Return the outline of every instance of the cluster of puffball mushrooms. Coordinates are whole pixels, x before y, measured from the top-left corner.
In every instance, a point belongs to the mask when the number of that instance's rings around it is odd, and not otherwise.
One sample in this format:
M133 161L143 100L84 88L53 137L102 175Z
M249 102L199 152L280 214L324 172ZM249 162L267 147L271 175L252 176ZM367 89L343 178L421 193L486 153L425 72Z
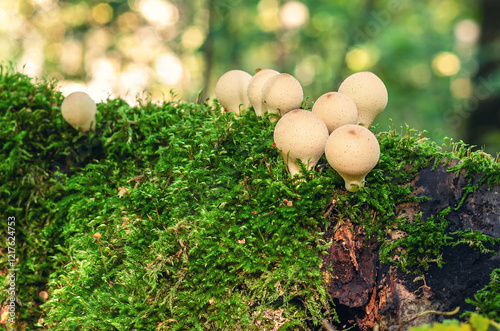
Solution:
M265 112L277 115L270 120L278 118L274 133L274 141L285 161L292 176L300 172L299 159L309 169L315 166L324 153L329 164L343 177L347 191L355 192L363 183L366 176L378 162L380 154L379 144L373 133L368 129L376 117L385 109L388 99L387 89L382 81L372 72L358 72L348 77L341 83L338 92L329 92L322 95L314 102L311 111L300 108L303 101L303 90L300 83L293 76L270 69L259 70L254 76L240 70L231 70L220 77L215 88L216 98L224 108L239 115L241 109L246 109L252 106L258 116L264 116ZM73 92L66 97L61 106L62 117L73 127L81 132L95 129L97 107L95 103L85 92Z
M230 70L220 77L215 88L216 98L225 109L239 115L241 110L252 106L258 116L264 116L265 112L277 115L271 119L279 117L274 130L274 142L281 153L292 176L300 172L299 159L309 169L315 166L324 153L328 162L344 179L346 189L354 193L363 183L366 176L378 162L380 154L379 144L374 134L368 129L376 117L385 109L388 99L387 89L381 79L371 72L358 72L348 77L341 83L338 92L329 92L322 95L314 102L311 111L301 108L303 100L303 90L298 80L291 75L270 69L257 70L254 76L240 70Z

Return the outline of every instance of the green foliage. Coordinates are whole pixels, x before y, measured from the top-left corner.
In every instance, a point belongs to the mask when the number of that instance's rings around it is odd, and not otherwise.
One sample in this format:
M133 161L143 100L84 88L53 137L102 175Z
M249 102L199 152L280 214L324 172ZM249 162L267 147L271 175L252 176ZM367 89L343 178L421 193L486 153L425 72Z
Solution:
M474 231L470 229L465 230L452 232L451 235L457 237L456 241L452 243L452 247L461 244L465 244L479 251L484 254L489 253L496 253L495 251L486 247L486 245L493 245L500 242L500 238L495 238L485 234L478 230Z
M490 283L480 290L474 295L474 299L466 299L466 303L472 304L477 307L477 312L482 315L487 317L490 319L500 323L500 269L494 269L490 275ZM470 316L472 312L468 312L464 315Z
M472 152L472 147L467 146L462 142L454 146L457 155L463 157L461 162L449 169L450 172L455 172L458 176L461 171L465 170L465 177L470 178L464 190L464 194L460 202L455 209L456 210L460 208L468 195L476 190L481 185L487 183L490 189L495 184L500 183L500 164L497 159L492 157L481 150ZM479 180L475 180L474 175L480 174Z
M397 266L407 273L422 273L428 270L430 263L436 263L438 267L442 267L445 262L442 258L442 250L446 247L454 247L461 244L465 244L479 251L484 254L488 253L493 254L497 252L486 247L500 242L500 238L494 238L479 231L473 231L469 229L450 233L448 229L449 223L445 217L451 212L451 208L449 207L425 220L421 220L419 214L414 222L410 223L406 218L399 219L397 228L403 232L404 236L400 238L392 240L385 240L380 249L380 258L383 263L389 263Z
M383 263L393 263L407 273L421 273L429 269L429 264L432 262L436 263L440 268L443 264L442 255L442 249L447 246L452 238L447 233L448 223L445 218L450 212L449 207L435 215L423 221L418 216L412 225L407 219L400 220L398 224L398 229L406 233L405 237L390 241L388 240L383 243L380 252L380 258Z
M483 316L476 314L472 314L468 322L462 323L455 319L451 319L445 320L442 323L426 324L419 326L410 328L409 331L472 331L495 331L500 330L500 325L494 321L487 318Z

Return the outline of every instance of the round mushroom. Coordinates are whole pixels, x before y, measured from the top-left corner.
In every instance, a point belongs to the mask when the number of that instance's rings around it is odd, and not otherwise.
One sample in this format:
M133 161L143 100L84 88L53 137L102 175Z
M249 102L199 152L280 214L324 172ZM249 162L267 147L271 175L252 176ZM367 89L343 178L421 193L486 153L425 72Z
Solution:
M288 167L290 173L292 177L300 172L300 167L296 160L299 159L310 169L315 166L324 152L325 143L328 138L328 129L322 119L317 115L309 111L302 109L296 109L289 112L279 119L274 130L274 141L277 147L280 151Z
M61 105L61 112L64 119L73 127L80 130L80 132L84 132L95 129L96 119L95 117L97 110L96 104L92 98L85 92L74 92L66 96Z
M299 82L292 75L285 73L271 76L265 83L262 89L262 99L268 112L282 116L294 109L297 109L301 107L303 99L303 89Z
M357 108L353 100L343 93L337 92L329 92L320 96L313 105L312 112L321 117L327 126L329 133L333 132L338 127L348 124L356 124L358 116Z
M257 72L252 78L249 83L248 90L248 96L249 100L255 111L257 116L263 117L266 111L267 110L262 98L262 90L265 83L270 77L279 74L279 72L275 70L271 69L264 69Z
M249 73L241 70L231 70L222 75L217 82L215 88L215 94L217 99L224 108L239 115L240 115L242 109L250 108L250 103L247 92L249 83L252 77Z
M378 162L380 154L380 149L378 141L372 132L364 127L359 125L348 124L340 127L333 131L328 138L325 145L325 155L329 164L344 178L346 189L351 192L357 192L359 186L363 186L366 175L373 169Z
M369 128L373 121L386 107L388 100L388 93L384 84L380 78L371 72L358 72L346 78L341 84L339 88L339 92L343 93L350 97L357 106L358 114L357 123L365 127Z

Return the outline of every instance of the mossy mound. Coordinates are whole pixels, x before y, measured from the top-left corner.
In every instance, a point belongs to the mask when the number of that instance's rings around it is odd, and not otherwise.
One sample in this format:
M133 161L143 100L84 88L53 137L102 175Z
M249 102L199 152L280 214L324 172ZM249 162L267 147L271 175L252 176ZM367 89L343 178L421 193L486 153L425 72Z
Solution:
M454 145L447 151L410 129L376 133L381 149L380 162L366 178L366 185L355 194L346 192L342 178L322 158L314 171L303 170L300 178L291 179L279 152L273 146L273 123L249 110L238 117L224 111L217 103L197 105L183 102L155 103L145 100L133 108L119 98L98 104L96 132L79 135L60 115L61 94L56 92L53 82L34 82L24 75L3 69L0 76L0 154L3 160L0 169L0 207L2 220L15 216L17 291L16 326L30 330L43 326L50 329L119 330L175 330L198 329L224 330L271 329L281 327L285 330L321 328L323 319L338 320L335 306L329 296L321 268L322 258L330 243L324 240L323 233L347 220L363 225L367 236L384 242L387 232L398 225L395 205L420 199L411 196L410 180L433 160L454 157L471 158L470 149L462 145ZM500 174L498 163L487 157L480 165L464 166L476 173L490 167ZM8 258L2 254L0 272L4 284L8 283ZM1 292L0 299L4 305L10 297L7 292ZM2 221L2 235L7 242L7 225ZM48 301L39 296L41 291L49 292Z

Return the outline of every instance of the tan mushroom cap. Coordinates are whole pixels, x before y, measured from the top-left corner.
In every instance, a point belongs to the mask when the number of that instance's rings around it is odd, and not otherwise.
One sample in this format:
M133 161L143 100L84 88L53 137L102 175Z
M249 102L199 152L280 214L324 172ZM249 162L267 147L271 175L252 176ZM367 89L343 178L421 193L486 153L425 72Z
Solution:
M83 132L95 129L96 118L95 118L97 110L96 104L92 98L85 92L74 92L66 96L61 105L61 112L64 119L74 128L80 128L80 131Z
M358 72L346 78L341 84L339 88L339 92L343 93L350 97L353 100L357 107L358 113L358 118L357 122L365 127L369 128L373 121L386 107L388 100L388 93L384 84L380 78L371 72Z
M248 90L248 96L249 100L255 111L258 116L263 117L267 109L262 98L262 90L265 83L270 77L279 74L279 72L275 70L271 69L264 69L257 72L252 78L249 83Z
M292 177L300 172L300 168L295 159L299 159L310 169L316 165L318 161L324 152L325 143L328 138L328 129L322 119L317 115L309 111L301 109L297 109L289 112L280 118L276 125L274 132L274 141L277 147L281 152Z
M303 89L299 82L292 75L285 73L271 76L265 83L262 89L262 98L268 112L282 116L290 111L301 107L303 99Z
M353 100L343 93L337 92L329 92L322 95L317 99L312 108L312 112L321 117L327 126L329 133L333 132L338 127L348 124L357 124L358 113L357 108Z
M349 124L340 127L332 132L326 142L325 149L325 155L329 164L342 176L345 181L346 190L354 192L359 189L352 184L362 186L366 175L377 165L380 155L380 149L378 141L372 132L362 126L358 125Z
M246 109L250 107L250 103L247 92L249 83L252 77L249 73L241 70L230 70L221 76L217 82L215 88L215 92L216 98L223 107L230 111L240 115L242 109Z

